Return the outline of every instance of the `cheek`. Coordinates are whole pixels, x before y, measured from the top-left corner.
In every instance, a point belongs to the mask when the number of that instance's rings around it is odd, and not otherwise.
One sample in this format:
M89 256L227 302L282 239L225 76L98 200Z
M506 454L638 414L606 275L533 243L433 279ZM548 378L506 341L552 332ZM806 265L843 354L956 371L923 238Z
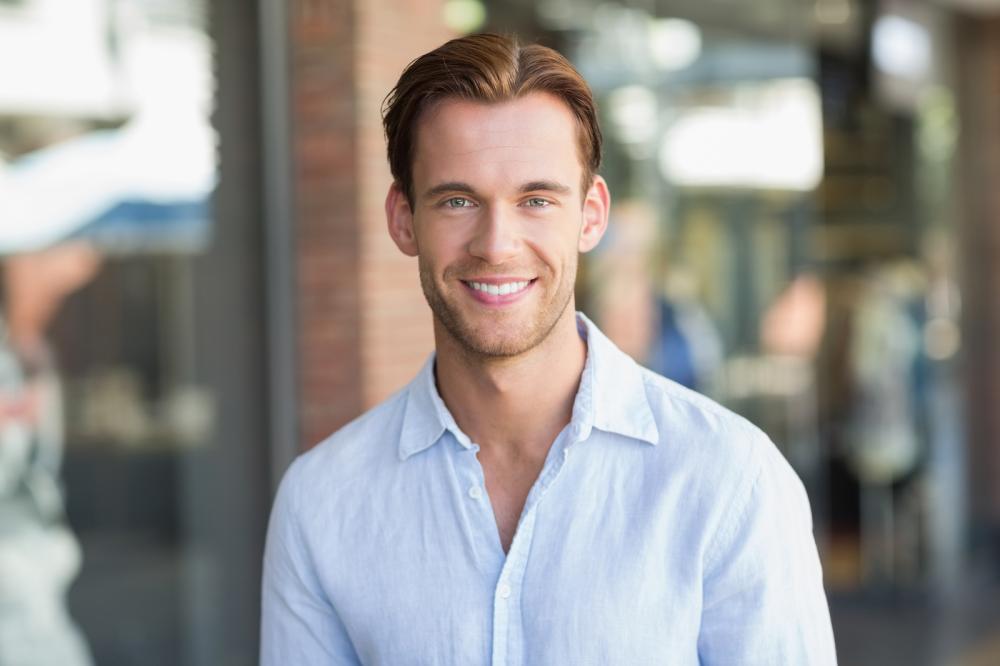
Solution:
M524 235L525 241L545 263L564 264L570 263L568 257L575 257L578 252L579 233L576 225L566 220L550 224L546 223L534 225L529 232Z
M435 224L431 223L421 227L416 239L419 254L427 260L436 264L449 263L461 254L465 245L462 229L454 225Z

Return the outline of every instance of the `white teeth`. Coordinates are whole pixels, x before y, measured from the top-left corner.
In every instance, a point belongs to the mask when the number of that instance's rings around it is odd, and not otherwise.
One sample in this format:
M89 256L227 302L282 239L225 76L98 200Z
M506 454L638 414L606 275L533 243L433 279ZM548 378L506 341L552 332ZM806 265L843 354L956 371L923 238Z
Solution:
M475 289L491 295L507 295L517 293L524 289L529 285L530 281L520 281L504 283L499 285L470 281L469 284Z

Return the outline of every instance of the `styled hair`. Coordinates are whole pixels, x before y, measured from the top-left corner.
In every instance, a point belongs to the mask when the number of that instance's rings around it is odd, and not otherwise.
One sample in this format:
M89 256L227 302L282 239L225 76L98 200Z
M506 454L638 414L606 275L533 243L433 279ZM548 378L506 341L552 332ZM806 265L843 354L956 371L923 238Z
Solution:
M592 92L582 77L566 58L554 50L537 44L521 46L515 38L493 34L480 34L454 39L412 61L404 70L395 86L383 101L382 116L391 173L412 206L414 201L412 172L417 124L424 110L436 102L450 98L491 103L510 101L533 92L546 92L562 100L576 117L579 155L583 170L582 189L586 192L600 166L602 139Z

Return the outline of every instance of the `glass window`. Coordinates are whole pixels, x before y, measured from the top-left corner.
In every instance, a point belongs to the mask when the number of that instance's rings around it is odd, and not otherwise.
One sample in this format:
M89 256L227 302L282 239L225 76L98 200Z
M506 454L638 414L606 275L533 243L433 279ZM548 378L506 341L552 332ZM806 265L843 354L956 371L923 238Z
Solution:
M213 48L202 3L189 0L64 0L36 4L31 12L0 12L0 563L0 664L210 664L234 637L224 619L225 571L254 571L257 551L230 561L207 532L220 532L218 488L218 390L209 386L202 371L201 319L211 307L204 294L205 266L215 232L212 203L217 181L217 136L210 120L214 111ZM242 627L241 644L255 654L255 626ZM234 520L227 538L237 539L251 528ZM257 585L252 572L244 586Z

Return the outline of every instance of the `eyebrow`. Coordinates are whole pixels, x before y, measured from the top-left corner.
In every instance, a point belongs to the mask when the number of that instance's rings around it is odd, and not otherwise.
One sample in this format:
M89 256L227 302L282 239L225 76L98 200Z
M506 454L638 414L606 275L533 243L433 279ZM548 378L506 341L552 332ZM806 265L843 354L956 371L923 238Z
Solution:
M475 194L474 188L470 185L466 183L458 181L452 181L439 184L429 189L424 193L423 198L428 199L447 193L456 193ZM568 194L572 191L570 187L566 185L555 181L541 180L527 182L518 188L521 193L525 193L539 191L545 191L563 194Z
M422 197L425 199L432 198L447 193L458 192L468 194L475 194L474 190L469 184L456 181L452 181L439 184L427 190Z
M564 184L554 181L539 180L526 183L519 188L522 193L538 191L546 191L561 194L570 194L571 188Z

